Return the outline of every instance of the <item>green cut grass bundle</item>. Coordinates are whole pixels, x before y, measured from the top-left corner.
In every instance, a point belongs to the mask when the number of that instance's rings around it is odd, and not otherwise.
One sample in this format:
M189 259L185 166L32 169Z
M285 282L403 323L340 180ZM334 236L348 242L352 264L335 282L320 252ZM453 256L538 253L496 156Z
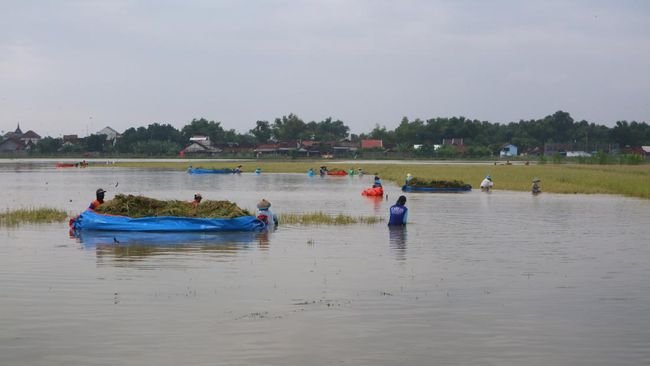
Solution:
M105 202L95 210L99 213L126 216L134 218L156 216L171 216L188 217L211 218L232 218L251 215L250 211L238 207L235 203L228 201L217 201L207 200L202 202L195 208L190 202L177 200L160 200L142 196L118 194L111 200Z
M461 180L435 180L437 179L429 180L414 177L410 180L408 184L409 186L420 187L446 188L464 188L468 186L472 187Z

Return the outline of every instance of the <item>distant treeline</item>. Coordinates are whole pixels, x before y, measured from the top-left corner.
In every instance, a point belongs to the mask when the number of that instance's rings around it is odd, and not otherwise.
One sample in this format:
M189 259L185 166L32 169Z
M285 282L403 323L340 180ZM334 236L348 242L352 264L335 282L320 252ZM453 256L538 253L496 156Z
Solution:
M91 152L103 154L129 154L155 156L174 156L189 143L189 138L196 135L206 135L216 145L256 146L274 141L288 141L311 140L329 143L346 139L357 141L364 139L382 139L385 147L398 152L415 152L419 155L433 154L434 145L440 145L444 139L462 138L466 147L463 153L469 156L491 156L497 154L505 143L516 145L520 153L543 148L544 144L552 143L569 144L575 149L591 152L597 151L606 152L618 147L650 145L650 126L645 122L618 121L612 128L583 121L574 121L568 112L559 111L542 119L513 122L503 124L469 119L462 117L419 119L411 121L404 117L398 126L393 130L377 125L371 132L349 135L350 128L342 121L329 118L319 122L305 122L293 113L272 121L256 121L255 127L244 133L237 133L234 129L226 130L221 123L204 119L194 119L180 130L169 124L154 123L144 127L130 128L123 132L119 138L113 141L107 140L105 135L93 135L66 143L60 138L45 137L35 146L34 153L43 155L62 153Z

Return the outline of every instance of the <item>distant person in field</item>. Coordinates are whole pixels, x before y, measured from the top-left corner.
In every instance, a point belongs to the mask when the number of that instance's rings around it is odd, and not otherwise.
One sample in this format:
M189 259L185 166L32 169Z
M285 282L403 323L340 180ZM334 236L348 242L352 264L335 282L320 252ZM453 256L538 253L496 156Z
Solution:
M191 203L194 208L197 208L199 205L202 199L202 195L198 193L197 192L194 196L194 200Z
M374 179L373 188L380 187L382 187L382 183L380 178L376 172L374 175Z
M484 178L484 179L480 184L481 191L489 192L492 188L493 187L493 183L492 179L490 175L489 175Z
M535 195L541 193L541 186L540 184L541 180L537 177L533 179L533 182L531 186L531 193Z

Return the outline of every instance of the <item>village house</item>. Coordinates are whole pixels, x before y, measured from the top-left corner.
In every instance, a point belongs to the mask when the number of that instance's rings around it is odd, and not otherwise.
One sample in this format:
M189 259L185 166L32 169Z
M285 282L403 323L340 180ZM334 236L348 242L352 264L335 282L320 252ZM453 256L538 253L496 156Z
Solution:
M335 157L337 156L339 157L341 156L352 155L356 153L360 146L360 144L356 142L346 141L342 141L337 143L332 146L332 152Z
M285 156L289 155L305 157L309 157L318 156L320 153L320 142L309 140L304 140L302 141L286 141L262 144L259 144L253 151L258 158L265 156Z
M500 157L516 157L518 154L518 147L512 144L506 144L504 145L503 145L500 151Z
M41 140L41 136L32 130L23 133L18 123L15 131L6 133L2 142L0 142L0 152L9 153L23 153L30 150Z
M464 139L463 138L459 138L455 137L457 138L444 138L442 142L443 147L444 146L453 146L459 154L460 153L464 153L466 147L464 143Z
M110 141L112 145L116 145L117 139L121 137L121 136L117 131L112 128L108 126L102 129L95 134L98 135L105 135L106 137L106 141Z
M189 155L194 156L206 155L210 156L215 155L223 151L214 145L208 136L197 135L190 138L190 144L180 151L179 154L182 157Z
M383 149L383 140L379 139L362 139L361 142L361 146L360 144L361 149Z

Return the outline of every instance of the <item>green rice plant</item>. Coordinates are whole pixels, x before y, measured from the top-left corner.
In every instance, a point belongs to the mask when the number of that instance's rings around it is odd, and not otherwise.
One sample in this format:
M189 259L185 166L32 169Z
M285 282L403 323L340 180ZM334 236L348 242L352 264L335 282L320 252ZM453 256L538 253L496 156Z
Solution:
M25 223L40 223L63 222L68 218L68 214L64 211L52 208L22 208L24 209L11 210L7 209L4 213L0 213L0 226L16 226Z
M281 225L291 224L306 225L341 225L364 224L375 224L383 221L383 218L374 216L352 216L341 214L335 215L331 215L321 212L315 212L311 213L298 214L294 213L280 214L278 218Z

